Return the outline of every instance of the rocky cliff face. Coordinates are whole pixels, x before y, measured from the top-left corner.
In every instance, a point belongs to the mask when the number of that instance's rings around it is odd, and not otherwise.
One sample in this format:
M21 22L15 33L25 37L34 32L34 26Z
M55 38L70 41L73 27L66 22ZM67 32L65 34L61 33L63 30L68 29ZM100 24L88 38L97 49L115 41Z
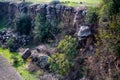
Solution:
M61 3L59 2L52 2L48 4L34 4L18 3L4 2L0 2L0 16L3 17L7 18L10 22L13 22L14 18L20 14L22 13L26 13L27 14L31 17L32 21L33 22L34 22L36 14L39 13L40 13L46 16L46 20L49 21L58 20L59 22L63 22L66 27L71 25L71 24L78 27L78 26L82 21L83 23L83 17L84 19L86 9L85 8L83 9L72 7L61 5Z

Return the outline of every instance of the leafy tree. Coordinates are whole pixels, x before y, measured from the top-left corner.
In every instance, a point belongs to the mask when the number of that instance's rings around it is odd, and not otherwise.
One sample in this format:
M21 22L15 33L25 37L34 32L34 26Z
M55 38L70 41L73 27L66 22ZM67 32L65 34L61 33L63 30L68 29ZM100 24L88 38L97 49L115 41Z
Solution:
M30 17L26 14L20 14L17 18L16 16L15 23L16 27L15 25L16 31L18 31L22 36L22 34L29 35L29 34L31 30L31 21Z
M71 64L68 60L65 54L56 53L54 54L49 58L48 59L48 63L49 61L51 71L55 72L59 74L63 75L67 74L70 70Z
M76 51L76 43L77 45L76 41L77 42L75 38L73 38L70 36L65 36L65 38L59 42L58 47L57 45L57 50L58 48L59 52L64 54L70 59L74 58L77 52Z

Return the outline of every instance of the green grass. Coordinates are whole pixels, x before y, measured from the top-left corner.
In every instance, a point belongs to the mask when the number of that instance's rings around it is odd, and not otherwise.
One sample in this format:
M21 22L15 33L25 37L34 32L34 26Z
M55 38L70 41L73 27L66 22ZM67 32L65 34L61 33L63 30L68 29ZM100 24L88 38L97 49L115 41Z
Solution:
M95 6L99 5L102 1L103 0L56 0L58 1L65 2L66 1L70 1L70 3L66 3L65 5L72 6L80 6L80 4L78 3L82 2L88 6ZM26 0L26 2L39 3L47 3L52 1L56 1L54 0ZM0 0L1 1L14 1L12 0ZM13 0L16 1L23 1L21 0ZM71 3L73 2L79 2L77 3Z
M67 0L71 2L69 3L65 3L65 5L71 6L75 7L73 6L78 6L85 5L89 7L94 7L99 5L102 1L103 0L75 0L77 1L73 0L75 1L69 0ZM80 4L81 1L83 4ZM62 1L63 0L61 0L61 1ZM65 1L64 0L64 2L65 2Z
M36 76L25 69L26 64L18 53L13 53L9 52L9 50L8 49L4 49L0 48L0 55L1 55L7 59L16 69L23 78L23 80L38 80L34 77ZM16 64L15 65L14 60L15 59L17 59L18 63ZM14 59L13 59L13 58L14 58Z

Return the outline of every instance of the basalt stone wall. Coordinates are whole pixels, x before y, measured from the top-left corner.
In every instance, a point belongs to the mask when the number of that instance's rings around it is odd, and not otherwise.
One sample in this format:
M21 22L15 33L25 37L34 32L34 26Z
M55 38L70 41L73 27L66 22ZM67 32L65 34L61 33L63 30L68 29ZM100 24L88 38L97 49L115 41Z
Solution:
M61 5L61 3L59 2L52 2L48 4L34 4L18 3L4 2L0 2L0 16L4 17L8 17L6 18L9 19L10 22L13 22L16 16L19 16L19 14L24 13L28 14L31 17L33 25L34 26L35 17L37 13L41 13L41 14L45 15L46 20L52 22L50 21L58 20L59 22L63 22L64 26L70 26L71 24L75 26L76 27L80 26L78 25L80 24L85 21L83 21L83 20L86 13L86 9L85 8L81 10L80 8L78 9L74 7L72 7Z
M3 18L3 15L4 17L7 17L9 15L9 11L8 10L10 10L8 8L9 7L9 3L8 2L5 2L3 3L3 2L0 2L0 19L2 19ZM5 15L5 16L4 16Z

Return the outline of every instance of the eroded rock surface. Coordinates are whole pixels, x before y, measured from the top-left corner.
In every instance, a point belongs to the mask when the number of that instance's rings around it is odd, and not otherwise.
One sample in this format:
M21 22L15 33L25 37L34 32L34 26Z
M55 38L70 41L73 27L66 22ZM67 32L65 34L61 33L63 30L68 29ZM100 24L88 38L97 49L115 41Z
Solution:
M39 13L44 14L46 16L46 20L48 21L52 21L57 19L60 22L65 22L63 23L67 25L64 25L69 27L70 24L74 24L77 25L77 23L80 23L85 15L86 14L85 11L86 13L86 8L84 9L77 9L74 7L65 6L63 5L59 2L52 2L48 4L30 4L19 2L20 3L6 2L0 2L0 16L4 17L8 17L6 18L9 19L9 22L14 22L15 17L22 13L30 14L29 15L31 18L33 23L34 22L36 14Z

